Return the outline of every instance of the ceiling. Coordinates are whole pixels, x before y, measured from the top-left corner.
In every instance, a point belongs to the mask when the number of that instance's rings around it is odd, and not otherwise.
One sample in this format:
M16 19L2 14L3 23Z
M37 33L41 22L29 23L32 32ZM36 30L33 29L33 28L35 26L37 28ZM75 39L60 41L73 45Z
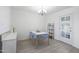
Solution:
M26 7L28 8L32 11L37 12L41 9L41 7L45 9L47 12L48 13L55 12L68 8L72 7L70 6L29 6L31 7Z
M13 8L17 8L27 10L37 13L38 13L38 12L41 8L42 7L46 10L47 10L47 13L52 13L50 12L54 13L58 11L60 11L64 9L70 8L71 6L18 6Z

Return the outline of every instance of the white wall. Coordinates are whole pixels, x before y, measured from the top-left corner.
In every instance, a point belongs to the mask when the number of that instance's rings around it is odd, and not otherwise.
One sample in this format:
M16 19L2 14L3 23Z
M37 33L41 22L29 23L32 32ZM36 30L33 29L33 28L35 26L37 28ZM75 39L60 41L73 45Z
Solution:
M0 34L4 33L10 30L10 24L11 26L10 19L11 21L10 16L10 7L5 6L7 7L4 6L0 6Z
M77 8L76 9L74 14L74 18L73 23L74 23L73 28L73 45L78 48L79 48L79 26L78 28L79 24L79 7Z
M54 14L52 13L46 16L46 21L47 19L46 24L47 25L49 23L54 23L55 25L55 39L60 40L67 43L72 45L78 48L79 48L79 39L78 41L79 37L79 26L78 28L79 22L79 7L74 7L66 9L65 9L55 13ZM71 39L68 39L61 37L60 32L60 25L59 27L60 24L60 20L59 22L60 16L64 16L63 15L67 16L68 15L72 16L71 17L72 30ZM47 27L47 26L46 25L46 27Z
M11 16L12 20L12 23L18 33L18 40L22 40L30 38L29 37L29 33L30 31L34 31L39 30L44 31L44 23L43 16L41 16L36 13L31 12L31 11L24 8L25 9L23 9L19 7L20 8L15 7L17 8L13 7L11 9L12 14L11 12L11 14L12 18Z

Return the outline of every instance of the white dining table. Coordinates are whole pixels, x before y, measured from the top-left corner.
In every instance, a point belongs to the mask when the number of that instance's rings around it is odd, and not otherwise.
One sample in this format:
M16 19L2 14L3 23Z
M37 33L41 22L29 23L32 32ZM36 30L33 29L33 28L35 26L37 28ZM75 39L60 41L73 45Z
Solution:
M32 31L31 33L31 37L32 41L37 41L35 42L37 47L38 47L39 41L40 40L47 40L48 42L48 32L38 32Z

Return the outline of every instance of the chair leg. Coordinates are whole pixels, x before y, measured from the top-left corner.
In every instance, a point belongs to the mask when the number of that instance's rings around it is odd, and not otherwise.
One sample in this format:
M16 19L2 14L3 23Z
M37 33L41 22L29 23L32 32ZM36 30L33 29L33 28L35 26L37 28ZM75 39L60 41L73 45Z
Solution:
M47 43L49 46L49 39L48 37Z
M36 45L35 42L35 40L32 40L32 44L33 46Z
M38 48L39 42L39 40L36 40L35 42L36 48Z

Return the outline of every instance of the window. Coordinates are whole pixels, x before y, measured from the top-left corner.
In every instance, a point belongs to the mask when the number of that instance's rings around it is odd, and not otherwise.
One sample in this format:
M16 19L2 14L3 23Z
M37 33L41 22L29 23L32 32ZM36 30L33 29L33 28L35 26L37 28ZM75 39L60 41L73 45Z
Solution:
M65 16L61 17L61 26L60 24L61 28L61 36L66 38L70 39L70 29L71 31L70 26L70 16Z

